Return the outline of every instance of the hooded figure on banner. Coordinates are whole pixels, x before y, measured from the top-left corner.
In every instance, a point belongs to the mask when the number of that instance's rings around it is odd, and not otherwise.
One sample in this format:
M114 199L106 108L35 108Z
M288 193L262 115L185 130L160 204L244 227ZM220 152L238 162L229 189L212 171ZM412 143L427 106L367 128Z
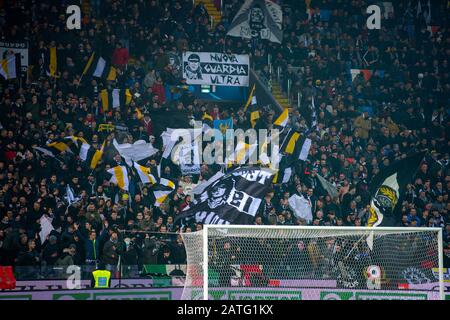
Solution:
M226 199L230 193L235 187L235 181L233 180L228 184L223 182L215 185L209 190L207 192L208 196L208 200L207 200L209 208L213 209L217 208L226 203Z
M192 54L188 57L187 62L187 66L185 67L185 71L186 77L190 80L201 80L203 79L202 74L200 60L200 56L197 54Z
M246 39L264 39L272 42L281 43L282 39L282 11L279 5L269 0L246 0L234 18L227 34L229 36L240 37Z

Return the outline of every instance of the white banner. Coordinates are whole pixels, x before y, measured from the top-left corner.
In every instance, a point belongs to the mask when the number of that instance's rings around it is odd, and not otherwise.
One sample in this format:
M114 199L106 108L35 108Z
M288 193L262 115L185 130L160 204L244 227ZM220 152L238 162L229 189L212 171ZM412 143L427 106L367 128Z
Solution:
M187 79L187 84L239 86L249 86L249 55L243 55L206 52L185 52L183 55L183 78Z
M9 51L13 51L15 53L19 53L21 57L21 62L22 72L26 72L29 64L28 53L28 43L26 42L12 42L0 41L0 60L4 58L5 57L5 53Z

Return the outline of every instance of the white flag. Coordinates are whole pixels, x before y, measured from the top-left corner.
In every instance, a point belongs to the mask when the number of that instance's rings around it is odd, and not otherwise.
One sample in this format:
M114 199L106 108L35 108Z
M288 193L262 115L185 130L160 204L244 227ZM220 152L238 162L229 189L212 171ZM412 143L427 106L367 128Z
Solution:
M143 140L139 140L132 144L127 143L123 144L119 144L114 138L113 144L116 149L119 153L125 160L128 165L132 167L132 161L138 161L152 156L158 152L158 149L154 148L151 143L147 143Z
M54 220L46 215L44 215L40 218L40 222L41 230L39 234L41 241L42 244L46 239L46 238L54 228L52 225L52 220Z
M295 194L288 199L289 206L293 212L296 217L299 218L305 219L308 223L312 221L313 217L312 214L312 206L310 201L302 195L300 196L296 194Z
M369 250L373 250L374 233L372 230L369 235L366 239L366 242L368 246L371 249Z
M135 162L133 162L133 165L140 179L143 184L156 184L156 179L151 173L151 169L146 167L142 166Z
M309 152L309 151L311 147L311 139L307 138L306 138L303 144L299 157L299 159L305 161L307 159Z
M110 182L117 185L123 190L128 191L129 189L128 169L124 166L116 166L106 171L112 175Z
M7 56L6 59L0 60L0 74L5 80L17 78L17 74L16 61L17 57L15 53L11 55Z
M332 198L334 198L338 196L338 192L337 187L328 181L323 177L321 175L317 174L317 177L322 186Z
M69 205L69 206L75 201L75 197L72 189L69 185L68 183L66 186L66 198Z

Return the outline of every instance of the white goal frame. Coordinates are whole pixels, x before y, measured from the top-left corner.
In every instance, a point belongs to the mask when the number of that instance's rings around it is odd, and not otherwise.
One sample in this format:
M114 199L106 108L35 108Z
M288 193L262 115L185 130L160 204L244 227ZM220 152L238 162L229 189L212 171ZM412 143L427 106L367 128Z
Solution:
M305 226L287 226L271 225L267 226L249 225L203 225L203 246L202 250L203 260L203 300L208 300L209 285L208 278L208 229L270 229L287 230L291 229L302 230L318 230L322 231L326 230L339 231L349 230L358 231L368 231L366 232L375 231L393 231L406 232L411 231L415 232L432 231L438 232L438 237L439 279L439 294L440 300L445 300L445 293L443 273L443 233L442 228L431 228L409 227L345 227Z

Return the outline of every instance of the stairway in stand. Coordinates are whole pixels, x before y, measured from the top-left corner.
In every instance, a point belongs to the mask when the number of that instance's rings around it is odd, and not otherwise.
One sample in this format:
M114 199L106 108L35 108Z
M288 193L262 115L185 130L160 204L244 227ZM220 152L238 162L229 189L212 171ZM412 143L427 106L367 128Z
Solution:
M201 2L203 2L207 10L209 15L212 17L213 21L213 27L215 27L221 20L221 13L219 8L218 10L214 3L214 0L195 0L195 6L196 6Z
M291 105L289 103L289 101L286 95L282 90L280 84L274 81L272 83L272 94L275 99L284 109L289 108L291 108Z

